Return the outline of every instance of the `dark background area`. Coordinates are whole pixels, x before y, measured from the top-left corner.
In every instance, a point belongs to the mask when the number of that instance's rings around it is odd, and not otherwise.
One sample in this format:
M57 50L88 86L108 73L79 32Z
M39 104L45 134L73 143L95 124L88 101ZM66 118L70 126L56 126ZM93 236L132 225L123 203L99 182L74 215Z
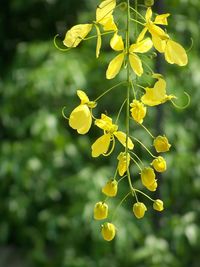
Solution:
M67 53L60 52L53 46L53 38L58 32L62 38L68 28L78 23L86 23L94 20L93 14L98 3L94 1L62 0L1 0L0 14L0 147L0 267L62 267L116 267L120 266L155 267L199 267L200 257L200 226L200 133L200 92L199 87L200 79L199 68L200 62L199 25L200 1L185 1L165 0L165 11L173 14L169 19L169 31L174 39L182 44L188 50L193 39L193 46L189 53L189 66L182 68L162 63L168 85L168 91L178 96L178 103L183 106L186 101L183 92L189 93L191 97L191 104L186 110L175 109L171 104L164 105L160 124L173 146L171 152L166 155L168 170L162 177L159 193L165 203L166 210L161 214L152 211L149 203L149 211L143 220L137 221L131 212L132 202L127 200L119 210L115 222L119 230L116 238L111 244L103 241L100 234L100 223L93 221L93 205L102 198L100 188L114 172L117 150L111 158L92 159L90 146L99 135L98 131L93 130L86 136L77 136L62 117L61 112L63 105L67 107L66 112L70 112L78 103L76 89L85 89L92 100L103 91L113 85L113 81L106 81L105 76L106 66L113 55L107 44L99 60L95 59L95 41L86 42L76 49ZM122 101L121 94L117 95L114 102L111 93L99 105L96 115L105 110L110 114L117 111ZM151 109L147 124L155 134L158 130L157 109ZM133 133L149 143L149 137L137 126ZM147 161L149 159L144 151L138 147L136 152ZM108 202L112 208L118 203L122 195L120 193L118 200ZM126 183L122 183L122 194L126 189ZM134 167L132 172L136 175L137 171ZM139 186L138 178L135 186Z

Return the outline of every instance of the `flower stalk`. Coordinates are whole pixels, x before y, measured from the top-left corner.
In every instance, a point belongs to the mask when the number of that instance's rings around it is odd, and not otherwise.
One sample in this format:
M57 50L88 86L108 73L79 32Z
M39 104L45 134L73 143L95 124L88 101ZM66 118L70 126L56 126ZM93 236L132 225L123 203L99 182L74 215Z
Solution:
M64 107L62 111L62 115L68 122L70 127L79 134L83 135L88 133L91 127L98 127L102 133L91 145L91 155L93 158L110 156L114 154L116 147L121 147L120 153L115 160L117 160L117 167L107 180L101 191L103 195L103 201L98 201L94 207L94 220L106 220L102 225L101 232L103 239L107 241L113 240L116 234L116 227L113 221L117 222L116 216L118 209L127 198L131 195L134 202L132 211L136 219L142 219L147 211L146 205L140 201L140 195L144 196L153 203L152 209L161 212L164 208L163 201L159 199L154 200L151 196L136 188L132 183L132 168L138 168L139 183L151 192L155 192L159 184L159 179L156 172L163 172L167 170L167 163L164 157L159 154L169 152L171 145L165 135L154 136L148 128L142 122L148 119L149 109L164 104L169 101L177 108L177 104L171 99L177 98L171 94L167 94L167 83L162 75L155 72L146 61L147 58L153 62L155 58L152 54L157 55L157 51L163 54L166 61L170 64L176 64L180 66L185 66L188 62L186 51L181 45L174 41L163 27L168 25L168 18L170 14L153 14L152 7L154 1L145 1L146 13L140 12L140 6L137 0L135 0L133 6L130 0L117 5L116 0L104 0L97 6L96 13L96 18L89 23L75 25L70 29L66 33L63 43L66 49L60 48L57 43L58 34L54 39L54 44L56 48L63 52L78 47L81 42L96 39L96 50L95 52L97 60L101 56L102 44L102 36L107 35L112 35L110 42L110 46L115 55L108 65L105 76L108 80L112 80L123 70L122 77L120 82L102 91L100 95L93 100L89 98L85 91L77 90L77 95L80 101L79 105L73 109L69 116L65 115L66 108ZM122 103L114 116L115 122L109 114L101 113L100 117L95 107L101 108L100 104L103 99L108 96L108 93L112 94L115 88L125 93L118 93ZM110 208L107 203L109 199L117 197L120 190L119 184L122 180L126 181L128 189L126 194L119 203L113 212L110 212ZM146 146L141 138L136 136L136 131L131 131L139 124L142 130L151 137L152 143L150 148ZM147 164L136 152L134 146L134 140L154 159ZM122 26L120 22L116 23L115 19L118 12L124 12L123 14L126 18ZM93 27L96 31L96 35L90 36ZM120 116L123 112L125 116L125 122ZM121 131L120 120L125 131ZM130 37L134 37L134 43ZM190 99L186 92L188 99L188 104ZM133 179L137 179L136 175Z

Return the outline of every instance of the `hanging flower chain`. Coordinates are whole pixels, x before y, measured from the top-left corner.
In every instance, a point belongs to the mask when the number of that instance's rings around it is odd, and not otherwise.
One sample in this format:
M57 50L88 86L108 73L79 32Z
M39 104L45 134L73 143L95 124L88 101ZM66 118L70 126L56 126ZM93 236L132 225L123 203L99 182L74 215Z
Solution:
M92 157L109 156L114 150L117 144L116 141L121 144L121 151L117 158L117 169L112 179L109 179L102 189L102 193L106 196L106 199L115 197L118 192L119 182L127 178L129 186L129 190L117 207L122 204L125 199L131 196L135 199L133 206L133 212L136 218L140 219L144 216L147 209L144 203L139 201L139 194L147 197L153 204L153 209L160 211L164 210L163 201L159 199L153 199L141 190L136 189L133 185L130 169L132 161L138 169L142 185L151 192L157 189L159 181L157 180L155 171L161 173L167 170L167 163L162 155L155 156L140 140L130 134L130 124L136 123L145 129L152 139L152 143L157 153L163 153L169 151L171 146L165 135L154 137L150 132L143 124L148 112L148 107L158 106L168 101L177 106L173 100L177 97L170 94L168 95L166 91L167 84L164 78L161 74L155 73L143 59L142 55L147 53L153 48L160 53L163 53L165 59L168 63L183 66L187 65L188 59L185 49L179 44L171 39L167 31L162 27L168 25L168 21L169 13L165 14L154 15L151 7L155 1L145 1L146 9L146 13L143 17L143 12L139 13L138 8L137 0L135 2L134 7L130 5L130 0L117 5L116 0L105 0L100 3L96 10L96 18L91 24L80 24L72 27L66 34L63 43L68 48L60 50L69 50L78 46L82 41L95 38L97 39L96 52L96 59L100 56L103 35L112 35L110 42L110 48L118 53L111 61L108 66L106 73L106 79L114 79L119 73L121 69L125 69L127 74L126 81L123 81L103 92L95 101L91 101L83 90L77 90L77 94L80 100L80 105L73 110L68 118L63 114L65 118L69 120L69 126L82 135L87 133L93 124L102 130L102 135L92 144L91 149ZM121 107L118 116L126 105L126 132L120 130L116 120L115 124L110 116L101 113L100 119L95 119L93 115L93 110L97 106L98 100L114 89L123 85L127 86L126 97ZM109 241L113 240L116 234L116 228L112 220L106 221L110 214L108 204L104 201L100 201L94 205L94 220L106 220L103 224L101 230L102 235L105 240ZM114 14L122 4L126 6L126 14L127 20L125 33L119 28L114 18ZM152 161L149 166L144 166L143 162L135 152L134 147L135 142L139 143L152 157ZM154 83L151 87L144 87L139 84L140 77L144 75L150 75ZM87 37L94 27L96 31L96 35ZM150 70L150 74L143 73L146 67ZM141 27L141 33L136 37L138 27ZM133 36L134 35L135 42L132 42ZM55 37L55 44L58 49L56 42Z

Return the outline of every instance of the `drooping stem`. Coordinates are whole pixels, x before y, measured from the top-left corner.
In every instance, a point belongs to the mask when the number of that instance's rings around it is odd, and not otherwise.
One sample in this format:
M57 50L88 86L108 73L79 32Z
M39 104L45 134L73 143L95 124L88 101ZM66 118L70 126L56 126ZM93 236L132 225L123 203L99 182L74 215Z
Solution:
M124 81L121 82L113 86L105 91L93 101L96 102L100 99L105 95L115 88L119 87L121 85L127 83Z
M127 94L126 111L126 146L125 150L126 156L126 163L127 175L130 188L132 190L133 187L132 186L131 180L128 163L128 140L130 129L129 113L130 97L130 66L128 61L127 68ZM126 50L127 54L129 53L130 41L130 0L127 0L127 24L126 41Z

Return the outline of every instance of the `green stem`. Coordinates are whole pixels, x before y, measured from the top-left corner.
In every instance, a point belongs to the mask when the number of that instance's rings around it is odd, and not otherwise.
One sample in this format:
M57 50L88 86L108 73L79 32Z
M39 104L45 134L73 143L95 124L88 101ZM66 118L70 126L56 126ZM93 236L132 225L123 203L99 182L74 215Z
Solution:
M131 136L134 140L135 140L148 152L153 158L157 158L157 157L153 155L150 151L141 141L136 138Z
M69 120L69 119L65 114L64 112L66 108L66 106L64 106L62 110L62 115L65 119Z
M135 22L143 26L145 26L145 24L140 22L139 21L132 18L130 18L130 20Z
M144 164L140 158L139 158L137 154L132 151L129 152L134 155L138 160L141 164L141 165L145 165Z
M133 83L132 79L131 82L131 86L133 91L134 97L135 100L136 98L136 93Z
M139 125L144 128L149 135L154 139L155 139L155 138L151 132L142 124Z
M97 36L99 35L95 35L81 39L85 41L99 37ZM102 36L110 34L116 32L114 31L108 31L110 32L106 32L99 34Z
M128 61L127 68L127 94L126 111L126 145L125 149L126 157L126 163L127 175L130 188L132 191L132 184L129 170L128 161L128 155L129 157L128 150L128 139L130 132L130 126L129 115L130 97L130 65ZM129 52L130 44L130 0L127 0L127 24L126 41L126 50L127 54Z
M138 163L135 159L131 157L131 158L135 164L136 164L140 171L142 171L142 169Z
M127 174L125 175L118 180L117 182L120 183L123 179L127 177Z
M114 218L118 209L126 199L132 192L132 188L131 191L126 194L125 196L120 202L115 209L113 215L112 216L112 220L111 220L112 222Z
M129 8L132 10L145 21L147 20L137 11L137 7L138 5L137 0L135 0L135 4L136 8L135 9L132 7Z
M125 99L121 106L116 119L115 123L116 125L119 119L119 117L125 104L127 100L128 99Z
M154 202L156 200L153 199L143 192L139 190L134 188L134 192L135 191L143 195L149 199Z
M127 82L124 81L122 82L121 82L115 85L108 89L98 97L93 101L96 102L105 95L112 90L117 87Z
M56 34L53 41L54 45L58 50L62 52L66 52L72 49L73 47L66 48L62 48L58 46L57 41L58 36L59 38L59 34Z

